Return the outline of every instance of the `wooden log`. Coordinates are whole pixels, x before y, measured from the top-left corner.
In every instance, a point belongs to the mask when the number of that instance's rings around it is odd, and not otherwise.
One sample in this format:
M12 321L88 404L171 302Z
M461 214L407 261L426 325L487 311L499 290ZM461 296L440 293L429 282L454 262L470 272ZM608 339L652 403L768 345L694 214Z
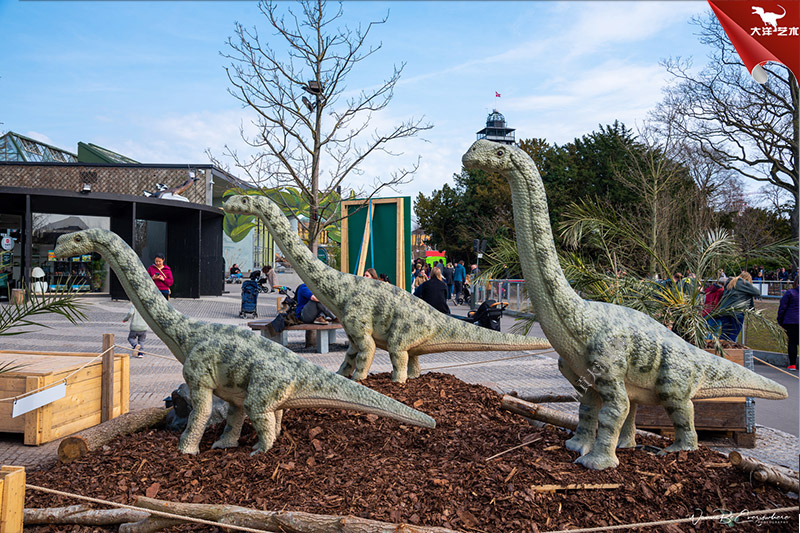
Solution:
M417 526L408 524L395 524L350 516L318 515L309 513L288 511L281 512L258 510L233 505L215 504L199 504L172 502L143 497L138 497L134 505L146 509L177 514L226 524L286 533L456 533L452 530L438 527ZM176 520L153 516L143 521L121 525L119 529L120 533L147 533L158 530L153 526L164 527L176 524Z
M50 508L36 508L24 510L24 522L26 526L52 524L66 524L95 526L116 525L146 519L150 514L146 511L141 511L125 509L93 509L85 505L73 505L68 507Z
M77 434L65 438L59 443L58 454L59 460L63 463L69 463L106 444L116 437L136 432L163 422L169 410L155 407L130 412L85 430Z
M532 403L555 403L578 402L581 400L577 394L569 395L550 393L543 393L530 396L517 396L523 400Z
M500 406L504 409L519 415L560 427L573 431L577 428L578 418L576 415L567 414L560 411L525 401L526 400L509 395L504 395ZM636 434L640 436L658 436L650 432L636 429Z
M790 492L800 493L800 482L797 478L789 477L778 470L755 459L742 456L738 451L732 451L728 457L730 463L743 471L747 473L752 473L753 478L760 482L772 484L785 491Z
M604 484L578 484L556 485L552 484L542 485L535 485L531 486L531 489L536 492L548 492L553 493L558 491L577 490L602 490L617 489L621 487L621 484L617 483L608 483Z

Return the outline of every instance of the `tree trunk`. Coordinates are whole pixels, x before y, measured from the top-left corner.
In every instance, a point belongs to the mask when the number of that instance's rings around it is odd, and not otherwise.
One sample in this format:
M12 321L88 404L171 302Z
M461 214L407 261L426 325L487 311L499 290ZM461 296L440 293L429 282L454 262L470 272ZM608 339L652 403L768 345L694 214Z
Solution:
M155 407L130 412L87 429L78 434L65 438L60 442L58 450L58 458L63 463L69 463L106 444L116 437L136 432L163 422L169 410Z
M285 533L456 533L446 528L418 526L406 524L394 524L350 516L319 515L308 513L287 511L281 512L257 510L233 505L216 504L199 504L171 502L144 497L139 497L134 505L146 509L171 513L228 524ZM176 520L154 516L139 522L120 526L119 533L148 533L178 523Z
M52 508L44 508L24 509L24 522L26 526L50 524L71 524L93 526L115 525L145 519L149 516L149 512L124 509L92 509L85 505L73 505L68 507Z

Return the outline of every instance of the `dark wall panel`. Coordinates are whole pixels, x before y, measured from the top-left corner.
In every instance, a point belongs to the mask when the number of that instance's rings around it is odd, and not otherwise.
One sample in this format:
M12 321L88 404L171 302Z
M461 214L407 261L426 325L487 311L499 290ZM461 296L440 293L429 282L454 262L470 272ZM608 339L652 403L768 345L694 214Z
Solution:
M172 270L174 281L172 288L172 296L180 298L198 298L200 294L200 276L201 214L197 212L190 212L179 218L167 221L167 263Z
M224 287L224 270L222 249L223 245L223 217L202 217L200 259L200 295L217 295L222 294Z
M131 203L123 206L117 206L110 218L110 229L124 240L127 244L133 248L133 244L135 232L136 208L136 203ZM128 299L122 285L113 270L109 271L109 291L112 299Z

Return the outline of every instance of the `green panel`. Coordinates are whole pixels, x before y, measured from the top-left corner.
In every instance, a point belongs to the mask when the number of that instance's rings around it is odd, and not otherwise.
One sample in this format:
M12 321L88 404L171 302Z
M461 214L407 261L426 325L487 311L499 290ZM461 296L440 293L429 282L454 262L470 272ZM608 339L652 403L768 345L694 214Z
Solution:
M367 253L365 263L365 268L374 268L379 274L384 273L389 276L393 284L398 285L397 258L397 204L373 204L372 233L372 244L374 251L367 240ZM367 217L368 209L364 207L357 212L358 206L348 206L348 213L355 213L349 216L347 241L348 251L348 270L351 274L356 272ZM411 255L410 233L411 205L410 197L403 197L404 201L403 210L405 242L401 244L405 255L405 263L409 263ZM410 267L406 265L405 287L410 290L411 284L411 276Z

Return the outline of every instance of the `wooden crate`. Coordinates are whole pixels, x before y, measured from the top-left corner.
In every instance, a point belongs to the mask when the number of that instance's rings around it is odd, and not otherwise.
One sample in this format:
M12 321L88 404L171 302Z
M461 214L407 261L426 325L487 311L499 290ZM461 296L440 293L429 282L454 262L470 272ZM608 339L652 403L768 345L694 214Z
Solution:
M698 431L730 433L736 440L744 444L754 440L754 429L753 410L745 397L730 397L693 400L695 415L695 426ZM640 405L637 410L636 419L637 428L671 435L673 426L663 406ZM726 358L738 364L752 368L752 358L749 365L745 365L745 349L728 349Z
M25 366L11 372L0 374L0 398L14 397L63 380L84 365L90 363L67 380L65 397L12 419L13 402L0 402L0 432L23 433L25 445L40 445L96 425L108 418L113 418L128 412L130 391L130 370L128 353L114 355L112 402L109 403L105 417L102 409L103 385L103 367L102 358L94 359L98 354L83 353L14 351L0 351L0 363L7 362Z

